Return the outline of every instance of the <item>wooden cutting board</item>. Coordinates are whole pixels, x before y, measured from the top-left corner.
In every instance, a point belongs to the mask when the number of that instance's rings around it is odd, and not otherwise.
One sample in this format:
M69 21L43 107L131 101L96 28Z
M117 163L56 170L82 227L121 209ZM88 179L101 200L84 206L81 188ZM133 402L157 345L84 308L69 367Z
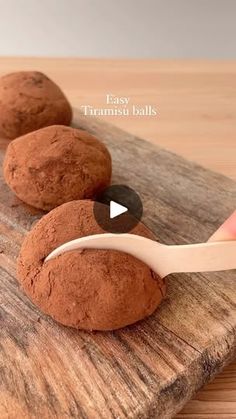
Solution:
M16 258L25 235L32 225L42 214L18 201L5 184L0 172L0 358L0 418L7 418L120 418L170 418L191 398L195 391L208 381L236 356L236 272L201 274L177 274L168 276L168 294L161 306L150 318L137 324L115 332L107 333L87 333L60 326L37 309L22 292L15 278ZM128 184L141 195L144 207L143 220L165 244L205 241L210 235L236 207L236 185L232 180L212 172L105 123L76 114L74 124L95 134L106 143L113 156L113 183ZM2 138L0 145L0 166L8 142Z

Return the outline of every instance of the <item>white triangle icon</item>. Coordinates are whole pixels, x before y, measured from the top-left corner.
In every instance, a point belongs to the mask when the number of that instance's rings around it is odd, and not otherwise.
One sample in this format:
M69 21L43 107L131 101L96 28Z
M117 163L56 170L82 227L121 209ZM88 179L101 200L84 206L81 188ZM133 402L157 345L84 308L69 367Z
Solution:
M111 200L110 203L110 218L112 219L128 211L128 210L129 209L122 205L117 203L117 202Z

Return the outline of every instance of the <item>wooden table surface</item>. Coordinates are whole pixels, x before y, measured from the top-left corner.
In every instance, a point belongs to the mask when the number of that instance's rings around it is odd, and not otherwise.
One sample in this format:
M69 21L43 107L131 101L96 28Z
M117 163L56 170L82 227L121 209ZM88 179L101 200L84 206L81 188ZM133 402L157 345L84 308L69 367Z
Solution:
M125 60L73 59L29 58L7 58L0 58L0 75L13 71L34 69L44 72L62 87L74 107L80 108L81 105L91 105L96 108L107 108L106 101L106 94L129 97L131 103L138 106L151 105L157 109L157 116L145 116L141 117L129 116L108 116L103 118L141 137L149 140L199 163L209 168L236 179L236 61L227 62L217 61L189 61ZM208 419L212 418L227 419L236 418L236 362L231 365L210 384L197 393L194 399L187 404L177 418L195 418Z

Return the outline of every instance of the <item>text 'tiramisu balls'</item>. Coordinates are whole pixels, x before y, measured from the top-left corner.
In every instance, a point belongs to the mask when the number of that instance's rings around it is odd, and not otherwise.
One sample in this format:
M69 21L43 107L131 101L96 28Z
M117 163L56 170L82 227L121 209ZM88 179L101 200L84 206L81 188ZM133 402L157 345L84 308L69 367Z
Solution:
M80 329L93 330L110 330L117 329L136 322L152 314L164 297L166 290L164 281L151 271L149 267L139 260L128 254L112 250L76 250L65 253L45 263L44 259L53 250L60 245L70 240L92 234L104 233L94 219L92 201L83 200L67 203L55 209L41 219L27 236L22 246L18 260L18 279L29 298L43 311L62 324ZM143 225L140 223L130 232L150 238L154 238L153 234Z
M70 125L72 117L72 109L67 99L59 87L45 75L39 72L33 71L23 71L9 74L0 78L0 133L6 137L12 139L38 129L51 125L59 124L66 125Z
M38 130L13 140L8 146L3 166L5 180L9 186L22 201L34 207L45 210L49 210L63 203L78 199L93 198L102 190L109 185L111 177L111 158L109 153L105 146L96 138L85 131L59 125L55 125Z

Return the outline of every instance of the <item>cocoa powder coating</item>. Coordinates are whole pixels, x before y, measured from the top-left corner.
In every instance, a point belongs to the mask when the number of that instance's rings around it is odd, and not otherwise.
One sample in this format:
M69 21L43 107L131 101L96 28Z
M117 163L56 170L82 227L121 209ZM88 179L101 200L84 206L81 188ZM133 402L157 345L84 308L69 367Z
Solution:
M38 130L16 139L9 144L5 157L3 168L5 180L8 185L21 200L34 207L45 210L49 210L63 203L77 199L94 198L99 192L110 184L111 174L111 158L109 153L105 146L96 138L85 131L59 125L55 125Z
M69 202L55 209L41 219L27 236L22 246L18 260L17 271L19 281L29 298L43 311L62 324L80 329L91 330L110 330L117 329L136 322L152 314L165 296L166 289L164 281L151 271L149 267L132 256L121 252L110 250L95 250L91 249L67 252L44 264L45 257L58 246L70 240L92 234L104 233L102 229L97 225L93 215L93 201L84 200ZM145 237L154 238L153 234L140 222L131 232Z
M10 139L12 139L43 127L56 124L70 125L72 117L72 109L67 99L59 87L45 75L39 72L33 71L25 71L21 72L17 72L6 75L0 78L0 130L1 134Z

